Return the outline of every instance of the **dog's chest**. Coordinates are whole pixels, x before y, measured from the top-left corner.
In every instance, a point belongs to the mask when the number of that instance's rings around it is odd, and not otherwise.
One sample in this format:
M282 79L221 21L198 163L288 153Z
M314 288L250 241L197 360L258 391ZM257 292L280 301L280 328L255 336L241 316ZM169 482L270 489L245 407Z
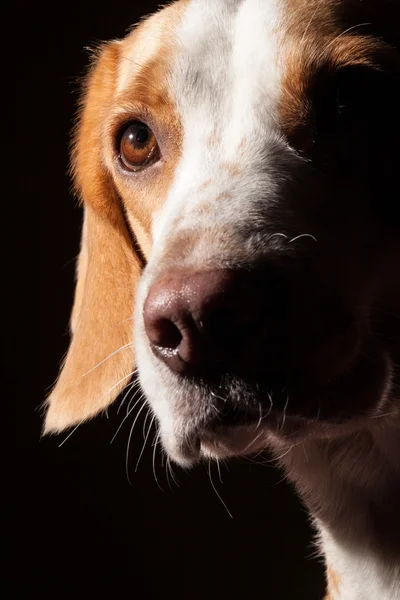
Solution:
M327 600L400 600L400 588L399 584L400 566L386 567L374 557L372 552L366 552L362 555L356 550L351 548L351 542L346 545L335 540L319 522L318 527L320 532L322 549L326 558L327 566L328 590Z

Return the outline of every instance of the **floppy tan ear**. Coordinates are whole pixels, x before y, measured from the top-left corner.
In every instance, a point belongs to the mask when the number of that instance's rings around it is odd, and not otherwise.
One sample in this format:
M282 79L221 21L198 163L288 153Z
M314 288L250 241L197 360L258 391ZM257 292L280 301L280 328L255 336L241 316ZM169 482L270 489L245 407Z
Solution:
M132 318L135 288L140 272L140 262L135 253L111 176L105 165L102 145L104 120L114 92L119 48L119 42L113 42L103 49L88 78L82 104L82 110L76 133L73 164L76 185L83 201L85 214L80 255L78 262L75 298L71 321L72 336L69 349L57 382L46 403L45 433L58 432L93 416L109 405L128 382L134 369L134 358L131 346L133 326Z

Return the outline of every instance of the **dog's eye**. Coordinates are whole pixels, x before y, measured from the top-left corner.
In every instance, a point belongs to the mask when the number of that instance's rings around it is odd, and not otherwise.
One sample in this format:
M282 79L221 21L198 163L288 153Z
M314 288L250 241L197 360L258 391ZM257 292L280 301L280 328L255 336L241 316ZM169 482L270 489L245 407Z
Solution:
M355 66L341 69L333 76L324 77L318 86L315 101L317 112L317 130L324 132L354 132L362 130L365 134L373 123L382 118L388 104L387 99L391 97L388 91L388 79L385 74L375 69Z
M383 92L383 77L381 81L380 73L371 69L361 68L347 68L338 73L335 79L335 93L336 109L338 117L342 118L346 118L354 120L367 119L371 117L371 111L381 108L380 96Z
M159 152L157 141L155 135L145 123L138 121L134 121L125 127L120 134L119 143L119 156L122 166L130 171L137 171L153 162L157 159Z
M312 142L304 145L303 151L307 154L321 167L340 168L342 173L352 172L357 164L361 169L377 149L390 143L390 138L394 139L398 130L397 120L399 92L394 76L382 69L356 65L342 68L335 72L325 69L320 72L312 83L310 97L311 117L306 141L312 138Z

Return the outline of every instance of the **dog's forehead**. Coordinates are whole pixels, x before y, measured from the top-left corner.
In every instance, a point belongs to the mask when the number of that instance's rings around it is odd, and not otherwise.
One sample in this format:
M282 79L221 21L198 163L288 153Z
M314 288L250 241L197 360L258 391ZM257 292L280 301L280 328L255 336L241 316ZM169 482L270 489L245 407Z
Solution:
M283 35L283 27L289 7L287 0L191 0L172 4L144 21L123 43L118 78L118 91L121 95L135 88L135 81L143 80L143 74L152 91L156 89L170 101L170 106L174 106L185 132L191 131L191 139L207 137L216 141L221 135L227 144L238 146L245 136L262 127L264 133L272 128L277 121L276 109L280 92L280 84L285 68ZM235 134L235 140L228 140L231 134Z
M162 9L141 22L123 42L118 77L118 91L124 91L147 64L159 60L165 62L168 56L168 76L172 72L192 90L195 83L205 86L209 83L224 84L224 75L230 65L234 68L239 58L252 71L255 66L254 60L265 62L272 58L268 44L278 34L279 26L278 19L284 16L287 0L181 0Z
M377 0L334 0L179 0L163 8L140 23L122 42L118 70L117 93L125 93L144 69L153 86L172 91L181 110L202 106L208 111L211 104L226 109L222 99L233 92L238 99L251 98L254 104L261 95L265 105L276 96L279 80L285 77L285 72L293 66L293 56L297 56L298 66L303 49L315 59L321 50L326 49L331 41L349 32L354 35L364 32L363 27L372 24L364 21L375 15Z
M128 89L134 79L139 75L143 68L151 62L157 60L165 59L166 55L171 55L176 47L176 33L187 2L181 0L166 7L150 16L134 27L132 31L122 42L117 78L117 92L122 93Z
M193 134L197 131L196 123L201 125L202 134L220 130L226 139L227 129L250 133L260 119L265 124L273 118L278 95L281 75L279 56L281 34L279 24L282 18L283 4L281 0L245 0L241 2L217 2L209 0L205 2L192 1L187 7L177 32L181 53L177 56L171 77L180 113L192 125Z
M261 125L270 129L280 119L277 110L283 87L281 84L290 65L288 57L293 51L293 45L308 38L312 44L332 28L331 3L325 0L181 0L162 9L145 20L122 42L118 72L117 92L122 96L133 89L138 79L161 96L167 95L183 122L201 125L198 130L209 135L217 129L226 137L226 130L234 125L235 131L257 129Z

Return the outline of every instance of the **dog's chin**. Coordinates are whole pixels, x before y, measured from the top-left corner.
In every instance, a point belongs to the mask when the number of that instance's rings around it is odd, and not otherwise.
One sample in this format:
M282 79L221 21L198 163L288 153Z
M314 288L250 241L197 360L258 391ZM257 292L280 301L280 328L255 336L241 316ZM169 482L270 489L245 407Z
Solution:
M293 389L288 386L288 392L274 397L274 393L263 394L262 388L236 379L231 388L237 407L232 415L231 411L226 412L224 403L229 396L229 386L226 380L223 391L225 400L219 404L218 412L204 411L204 406L210 406L210 395L214 406L216 394L207 386L200 392L197 386L197 395L201 394L203 398L197 397L190 415L176 428L174 434L164 435L161 421L161 436L164 447L171 459L182 466L190 466L204 459L222 459L259 453L266 448L279 448L309 439L331 439L355 432L368 425L371 420L385 412L390 401L392 377L392 362L387 353L380 349L368 354L361 355L350 371L318 390ZM242 408L237 393L239 388L243 389L246 400Z
M218 430L212 429L199 432L195 431L181 438L177 436L161 436L165 450L173 461L183 467L189 467L205 459L224 459L248 455L260 452L268 446L269 430L264 426L257 428L257 424L251 425L232 427L221 426Z

